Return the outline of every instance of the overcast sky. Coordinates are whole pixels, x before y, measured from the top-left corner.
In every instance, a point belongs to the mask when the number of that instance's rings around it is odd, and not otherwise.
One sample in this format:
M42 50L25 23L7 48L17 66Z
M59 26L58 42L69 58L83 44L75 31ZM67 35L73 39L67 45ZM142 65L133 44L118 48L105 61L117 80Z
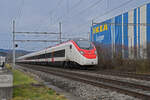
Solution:
M88 32L90 32L91 21L92 19L96 22L100 22L112 17L128 11L132 9L142 5L150 2L150 0L0 0L0 49L11 49L12 47L12 20L16 20L16 31L30 31L51 32L59 32L58 28L59 22L62 22L62 32L63 38L73 38L75 37L88 38ZM16 49L31 50L39 50L48 46L56 44L57 43L40 43L30 42L20 43L16 43L20 46ZM17 34L16 39L45 39L49 40L51 39L55 40L58 39L58 35L26 35L18 35Z

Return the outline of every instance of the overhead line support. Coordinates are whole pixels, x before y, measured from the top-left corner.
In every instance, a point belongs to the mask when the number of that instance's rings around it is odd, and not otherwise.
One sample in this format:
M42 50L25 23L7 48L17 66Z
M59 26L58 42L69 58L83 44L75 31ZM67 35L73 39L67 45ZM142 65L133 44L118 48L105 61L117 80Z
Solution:
M15 20L13 20L13 65L12 67L14 70L15 66Z
M15 29L15 20L13 20L13 33L12 31L13 35L13 68L15 68L16 64L15 66L16 59L15 54L15 50L16 46L15 42L57 42L61 43L61 41L62 29L61 22L59 22L59 32L58 33L52 32L16 32ZM42 34L59 34L59 39L57 40L15 40L15 34L30 34L28 35L35 34L37 35Z

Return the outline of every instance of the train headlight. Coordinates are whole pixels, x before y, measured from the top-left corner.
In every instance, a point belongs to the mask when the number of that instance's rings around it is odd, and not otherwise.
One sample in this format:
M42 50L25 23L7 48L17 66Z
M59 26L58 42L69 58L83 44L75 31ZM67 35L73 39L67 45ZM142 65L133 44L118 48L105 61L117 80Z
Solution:
M84 55L84 52L82 51L79 52L83 55Z

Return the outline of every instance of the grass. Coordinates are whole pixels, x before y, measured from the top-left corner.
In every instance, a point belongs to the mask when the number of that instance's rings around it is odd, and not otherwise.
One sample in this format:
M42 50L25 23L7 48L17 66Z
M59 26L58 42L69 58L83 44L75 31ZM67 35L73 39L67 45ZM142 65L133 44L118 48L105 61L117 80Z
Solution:
M61 95L58 95L55 93L56 92L48 88L44 87L34 87L30 85L24 85L23 87L19 88L15 88L14 91L13 96L13 100L66 100L66 99L65 97Z
M36 81L32 78L31 78L28 76L17 70L12 70L14 77L14 78L13 82L14 86L19 85L29 84L34 83L39 83Z
M51 89L44 86L34 86L30 85L33 83L37 83L35 84L39 83L32 78L17 70L12 70L10 65L7 64L7 66L6 64L7 68L11 69L13 73L14 77L14 81L13 82L14 86L16 86L13 90L13 99L11 100L68 100L62 95L60 95L56 93L56 92Z

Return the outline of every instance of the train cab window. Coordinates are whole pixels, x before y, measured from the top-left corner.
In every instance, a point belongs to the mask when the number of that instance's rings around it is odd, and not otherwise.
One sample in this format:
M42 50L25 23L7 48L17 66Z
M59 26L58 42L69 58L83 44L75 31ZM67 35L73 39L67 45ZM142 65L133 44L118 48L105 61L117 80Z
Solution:
M79 40L75 42L77 43L77 45L82 49L90 50L94 48L93 47L90 41L84 40Z
M70 49L72 49L72 45L70 45Z

